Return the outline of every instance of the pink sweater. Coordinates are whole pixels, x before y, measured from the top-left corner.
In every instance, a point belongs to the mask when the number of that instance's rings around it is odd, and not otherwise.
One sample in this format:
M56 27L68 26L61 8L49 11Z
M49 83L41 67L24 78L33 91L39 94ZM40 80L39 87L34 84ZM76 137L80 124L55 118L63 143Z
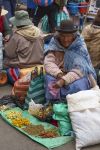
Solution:
M63 59L64 57L64 53L62 52L49 52L45 57L44 62L44 66L47 73L55 77L56 78L58 77L56 76L60 73L63 73L62 69L63 71L64 69L64 63ZM73 70L65 74L65 75L61 78L65 80L65 84L68 85L68 84L73 82L73 81L77 80L81 77L83 76L80 70L76 69L73 69Z

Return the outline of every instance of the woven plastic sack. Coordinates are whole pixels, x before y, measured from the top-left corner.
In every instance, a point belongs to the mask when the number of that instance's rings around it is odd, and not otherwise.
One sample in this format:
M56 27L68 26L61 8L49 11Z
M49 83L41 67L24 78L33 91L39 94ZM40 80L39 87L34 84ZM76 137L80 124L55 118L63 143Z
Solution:
M35 70L37 67L37 71L39 72L37 72L39 76L41 70L41 66L43 68L43 72L44 74L44 70L43 65L37 65L31 68L21 69L20 72L20 76L21 78L16 81L13 88L12 93L14 95L18 97L19 97L19 101L21 99L22 100L23 98L23 102L25 102L25 98L27 95L28 90L30 85L31 79L31 72Z
M72 124L73 129L76 136L76 150L81 150L81 148L92 145L99 144L100 142L100 90L98 86L95 86L95 87L89 90L86 90L75 93L70 95L70 94L66 97L68 104L68 109L70 116Z
M59 13L58 13L56 17L55 18L56 26L59 26L61 21L64 20L70 19L69 18L69 16L63 11ZM46 16L44 16L42 20L42 23L41 28L43 32L50 32L49 27L48 21L48 17Z
M25 101L25 98L27 94L28 89L30 84L31 78L31 73L28 74L22 78L16 81L13 88L12 92L12 96L13 95L19 98L19 102L22 103L26 102Z

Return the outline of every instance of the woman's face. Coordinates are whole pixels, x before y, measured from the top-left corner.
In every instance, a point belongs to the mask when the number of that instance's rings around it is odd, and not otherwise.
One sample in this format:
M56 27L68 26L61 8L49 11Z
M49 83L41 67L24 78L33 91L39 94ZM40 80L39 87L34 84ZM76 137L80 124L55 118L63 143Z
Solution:
M70 33L69 34L67 33L68 34L64 33L59 33L59 41L60 43L63 47L67 47L71 45L71 44L74 40L74 35Z

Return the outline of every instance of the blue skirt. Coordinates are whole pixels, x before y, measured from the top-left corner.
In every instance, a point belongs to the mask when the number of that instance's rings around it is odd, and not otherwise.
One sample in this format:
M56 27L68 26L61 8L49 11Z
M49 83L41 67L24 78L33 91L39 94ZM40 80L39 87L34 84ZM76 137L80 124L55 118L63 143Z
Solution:
M70 94L71 94L84 90L89 90L91 87L90 83L87 77L83 77L78 80L74 81L74 82L59 89L56 97L51 93L53 92L51 92L49 87L50 83L53 83L57 81L57 79L50 75L45 75L45 97L47 101L51 101L55 100L53 101L58 100L56 101L61 100L65 100L67 95Z

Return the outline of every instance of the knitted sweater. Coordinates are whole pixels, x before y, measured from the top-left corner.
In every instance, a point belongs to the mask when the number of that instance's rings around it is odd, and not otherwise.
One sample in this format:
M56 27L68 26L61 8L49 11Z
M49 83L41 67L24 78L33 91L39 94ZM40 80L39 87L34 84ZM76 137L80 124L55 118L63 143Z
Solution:
M64 53L62 52L52 52L48 53L45 57L44 62L44 66L47 73L55 77L56 78L58 77L56 76L60 73L63 73L64 69L63 66L64 62L63 61L63 57ZM62 75L62 79L66 80L65 81L66 86L67 85L71 83L76 80L77 80L81 77L83 76L81 72L77 69L73 69L73 70L67 73L63 76Z
M45 49L45 53L44 51L45 57L44 62L44 66L47 73L55 77L57 77L59 73L66 72L66 73L62 78L65 80L66 84L66 85L73 82L74 81L78 79L83 76L89 76L87 75L92 74L95 79L96 77L96 75L93 67L91 61L90 57L87 50L86 45L83 38L82 38L78 33L76 38L71 45L67 48L65 48L61 45L56 37L56 36L52 38L50 42L46 48Z

